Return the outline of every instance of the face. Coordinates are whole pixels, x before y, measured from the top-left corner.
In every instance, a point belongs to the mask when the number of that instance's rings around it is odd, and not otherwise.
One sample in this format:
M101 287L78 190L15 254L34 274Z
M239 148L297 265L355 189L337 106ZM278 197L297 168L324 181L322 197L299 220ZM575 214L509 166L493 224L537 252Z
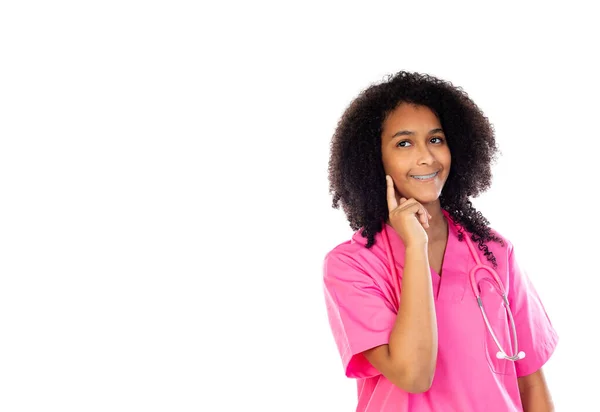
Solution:
M384 121L381 139L382 145L382 158L385 172L392 177L398 194L408 199L413 198L422 204L439 204L439 196L450 172L451 157L449 148L439 120L432 110L425 106L418 106L402 102Z

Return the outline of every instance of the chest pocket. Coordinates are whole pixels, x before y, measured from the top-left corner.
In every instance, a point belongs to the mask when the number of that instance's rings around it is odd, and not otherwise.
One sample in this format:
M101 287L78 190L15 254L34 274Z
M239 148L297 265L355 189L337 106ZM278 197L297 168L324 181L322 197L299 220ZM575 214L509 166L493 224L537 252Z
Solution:
M510 319L504 305L502 297L496 289L492 280L481 279L479 286L482 302L490 325L503 350L508 354L512 354L513 350L511 342L511 330L509 326ZM515 369L514 362L503 358L501 360L496 356L499 351L498 347L487 327L484 322L484 337L483 342L485 355L490 368L494 372L502 375L515 374Z

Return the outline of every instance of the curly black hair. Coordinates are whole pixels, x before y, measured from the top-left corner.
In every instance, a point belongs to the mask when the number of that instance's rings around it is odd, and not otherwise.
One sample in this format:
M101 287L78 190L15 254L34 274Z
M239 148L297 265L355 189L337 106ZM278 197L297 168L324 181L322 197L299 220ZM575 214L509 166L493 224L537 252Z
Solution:
M462 88L427 74L401 71L385 78L381 83L372 85L363 91L348 106L338 123L332 139L329 163L329 192L333 197L333 208L338 209L341 204L351 228L356 231L362 228L362 236L368 239L366 247L369 248L375 244L375 234L382 230L389 214L386 196L386 185L381 148L382 125L387 115L402 103L409 103L428 107L437 115L446 136L452 159L449 175L440 195L440 203L454 221L471 233L471 238L492 264L497 267L496 258L486 245L489 240L504 244L503 240L491 231L488 220L474 208L469 198L476 197L490 187L492 178L491 165L495 160L498 151L492 124ZM459 240L463 240L464 233L460 230Z

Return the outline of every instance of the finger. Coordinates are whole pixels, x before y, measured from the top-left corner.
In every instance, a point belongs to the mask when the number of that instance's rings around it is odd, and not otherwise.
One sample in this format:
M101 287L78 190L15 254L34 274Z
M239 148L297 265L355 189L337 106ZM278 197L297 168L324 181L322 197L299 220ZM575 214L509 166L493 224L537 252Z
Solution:
M429 228L428 212L421 204L412 198L403 202L401 210L413 213L419 222L425 229Z
M401 202L402 196L397 192L399 191L395 190L395 197L398 204L399 205L403 204Z
M396 199L395 192L394 184L392 178L388 175L386 175L387 195L388 211L390 212L398 207L398 203Z
M419 220L423 226L423 227L427 228L429 227L428 220L427 216L428 214L424 207L421 206L418 211L417 213L418 213Z
M413 198L408 199L404 197L400 197L400 204L402 205L402 209L405 210L410 210L414 213L416 214L418 210L421 206L421 204L419 203Z
M411 198L408 203L404 205L404 208L408 210L409 208L415 214L418 220L423 226L425 228L429 228L429 220L428 218L429 214L425 208L425 207L415 200Z

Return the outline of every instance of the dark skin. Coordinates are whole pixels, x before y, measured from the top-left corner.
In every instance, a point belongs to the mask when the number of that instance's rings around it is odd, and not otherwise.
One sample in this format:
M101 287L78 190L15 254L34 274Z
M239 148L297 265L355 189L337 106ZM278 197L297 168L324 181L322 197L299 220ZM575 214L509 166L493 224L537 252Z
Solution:
M540 368L537 372L523 377L518 378L518 384L523 407L525 412L551 412L555 410L542 368Z
M451 163L451 155L440 121L429 108L404 103L388 116L383 124L382 141L382 157L385 173L392 177L399 202L402 198L413 199L423 206L430 217L420 216L427 236L429 264L440 275L448 234L448 226L443 214L439 199L440 194L449 174ZM437 171L437 176L430 180L418 180L411 176L423 176Z
M442 212L439 197L450 170L451 156L441 124L436 115L428 107L402 103L384 120L381 140L382 158L385 172L392 178L388 182L388 206L391 216L395 217L393 223L389 218L387 223L392 225L406 245L426 245L427 254L425 258L429 265L440 275L448 234L448 224ZM524 412L549 412L554 411L553 403L545 379L542 368L536 372L517 379ZM383 345L364 352L365 356L370 363L385 374L391 374L389 345ZM428 284L415 284L413 291L421 300L430 299ZM406 311L414 311L425 319L430 315L422 305L406 306ZM431 353L431 359L435 360L437 345L428 349ZM418 347L420 343L402 342L407 348ZM420 384L418 392L428 389L426 384ZM414 327L407 321L400 327ZM429 312L434 304L428 300ZM421 179L434 173L437 174L431 178ZM405 313L407 320L414 315ZM431 327L435 327L435 320L431 320ZM422 329L423 323L414 326ZM414 333L414 337L420 337L420 333ZM408 386L403 380L397 380ZM427 366L424 370L431 372Z

